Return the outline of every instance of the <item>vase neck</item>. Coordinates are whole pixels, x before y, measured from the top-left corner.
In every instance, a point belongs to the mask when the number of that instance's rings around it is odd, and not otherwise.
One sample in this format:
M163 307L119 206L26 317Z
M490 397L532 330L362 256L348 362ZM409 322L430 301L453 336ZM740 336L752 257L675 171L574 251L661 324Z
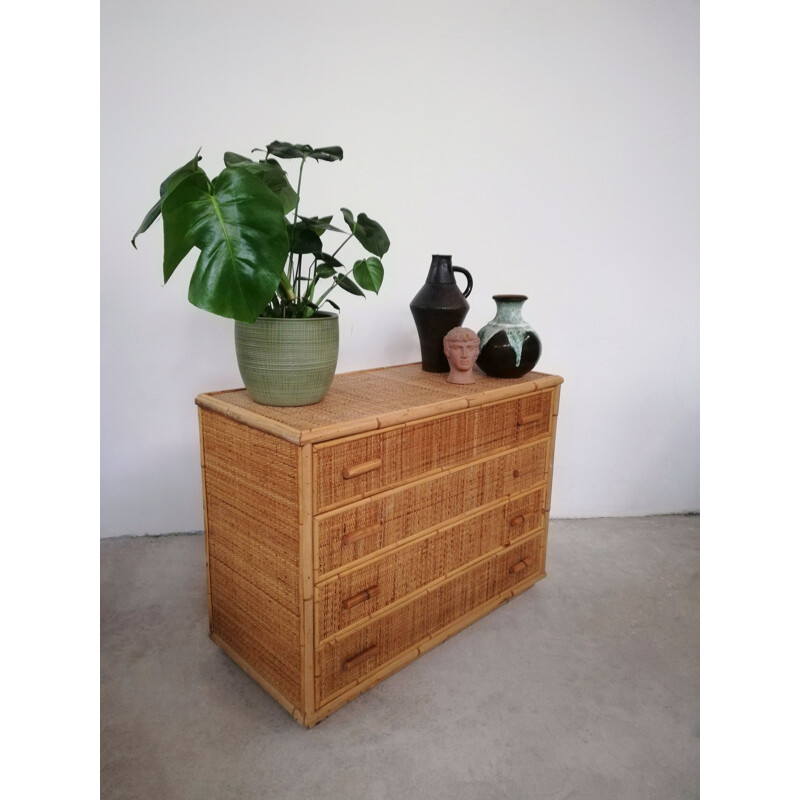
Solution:
M520 324L524 322L522 318L522 306L528 300L527 296L519 295L495 295L493 298L497 307L495 322L501 322L505 324Z
M452 256L446 255L433 255L431 264L426 282L430 284L454 284L456 283L452 265Z

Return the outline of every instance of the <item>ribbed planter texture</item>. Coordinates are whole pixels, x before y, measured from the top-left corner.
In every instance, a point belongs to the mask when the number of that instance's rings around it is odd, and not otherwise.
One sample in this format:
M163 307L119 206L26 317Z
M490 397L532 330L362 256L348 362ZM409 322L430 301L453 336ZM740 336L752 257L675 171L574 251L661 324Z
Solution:
M338 356L339 338L338 315L319 311L314 317L303 319L259 318L253 324L235 321L235 343L239 369L248 394L257 403L278 406L298 406L314 404L324 397L334 377Z

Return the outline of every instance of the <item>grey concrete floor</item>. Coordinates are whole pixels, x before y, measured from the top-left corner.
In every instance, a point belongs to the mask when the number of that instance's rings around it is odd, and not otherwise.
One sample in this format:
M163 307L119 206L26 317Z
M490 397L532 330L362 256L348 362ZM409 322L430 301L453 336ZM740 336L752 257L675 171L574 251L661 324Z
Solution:
M111 539L101 542L101 787L104 800L128 798L162 800L245 800L249 798L379 800L500 800L681 800L699 797L699 516L551 521L546 580L452 638L308 731L301 726L208 639L203 538L198 535Z

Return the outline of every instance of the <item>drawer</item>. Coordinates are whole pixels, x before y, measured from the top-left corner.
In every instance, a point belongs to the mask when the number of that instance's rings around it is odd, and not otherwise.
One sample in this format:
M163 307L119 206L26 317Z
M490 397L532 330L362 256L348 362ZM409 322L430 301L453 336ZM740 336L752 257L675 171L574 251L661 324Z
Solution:
M316 651L316 682L318 707L353 685L375 673L383 665L422 643L443 629L463 619L503 591L542 571L544 559L544 533L527 538L497 555L487 557L474 566L435 586L394 610L379 616L350 633L334 638Z
M392 490L314 519L315 561L318 580L329 574L373 553L420 533L434 530L471 512L510 496L523 493L543 480L546 474L549 439L544 439L513 451L421 480L409 486Z
M376 670L382 665L425 639L427 596L424 594L395 611L369 623L355 632L325 646L316 652L316 666L315 677L318 708L337 694Z
M529 442L549 433L552 419L553 390L549 389L517 399L475 407L434 419L410 423L381 431L349 437L314 446L315 481L314 507L316 512L321 512L382 491L433 472L451 468Z
M500 593L543 571L545 563L545 548L544 535L542 534L527 539L498 555L496 559L496 591Z
M541 529L544 523L545 485L533 491L491 507L486 511L439 530L422 539L414 541L318 585L316 595L318 641L322 641L349 626L404 598L408 595L488 554L510 544L513 540Z
M476 566L432 589L428 593L427 629L430 635L434 634L490 600L497 593L496 584L496 570L495 565L496 557L490 557Z

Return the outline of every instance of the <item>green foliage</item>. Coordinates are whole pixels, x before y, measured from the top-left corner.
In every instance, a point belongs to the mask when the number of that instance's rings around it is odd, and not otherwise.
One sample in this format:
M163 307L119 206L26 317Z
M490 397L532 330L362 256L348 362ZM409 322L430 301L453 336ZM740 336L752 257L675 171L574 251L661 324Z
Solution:
M316 148L276 141L266 147L262 161L229 152L224 153L225 168L211 181L199 164L200 153L168 176L160 186L158 202L148 212L134 236L131 244L161 216L164 228L164 252L163 271L165 283L193 248L200 251L190 282L189 299L196 306L225 317L252 323L258 316L302 318L312 316L325 303L340 309L327 295L335 288L364 297L363 290L378 293L385 275L381 259L391 246L383 227L362 212L356 217L346 208L340 209L348 232L332 224L334 215L308 217L299 215L301 183L306 160L334 162L344 159L341 147ZM371 256L356 260L348 271L337 255L353 237ZM291 184L285 171L277 159L300 160L296 190ZM323 239L328 233L346 236L332 252L327 252ZM320 293L319 281L330 281L329 287Z
M366 259L359 260L354 264L353 275L360 286L377 294L383 281L384 273L383 266L379 258L373 256Z

